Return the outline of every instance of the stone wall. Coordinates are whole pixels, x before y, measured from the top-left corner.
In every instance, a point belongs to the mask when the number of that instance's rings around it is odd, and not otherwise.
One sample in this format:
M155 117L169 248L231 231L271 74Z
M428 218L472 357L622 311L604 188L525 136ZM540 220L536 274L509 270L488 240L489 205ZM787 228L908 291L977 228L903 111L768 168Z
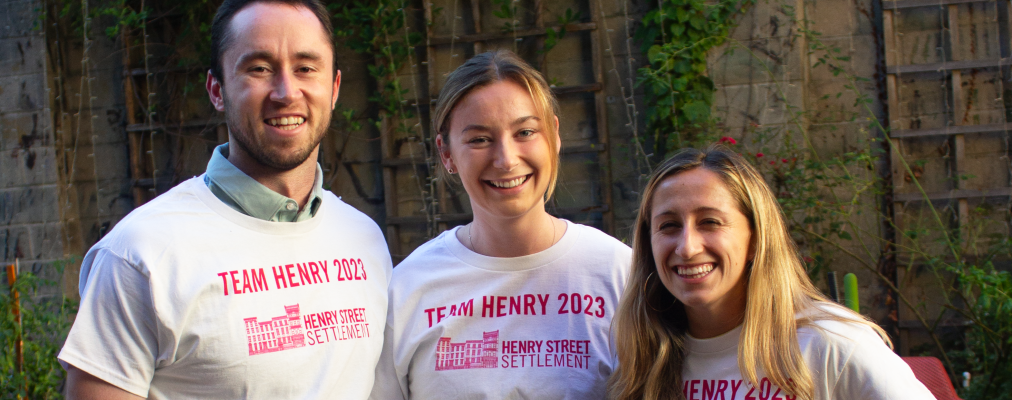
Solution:
M57 150L53 132L48 97L46 49L45 36L37 24L39 2L34 0L0 0L0 247L0 261L5 265L20 261L21 270L52 277L51 264L64 258L63 236L59 208L59 200Z

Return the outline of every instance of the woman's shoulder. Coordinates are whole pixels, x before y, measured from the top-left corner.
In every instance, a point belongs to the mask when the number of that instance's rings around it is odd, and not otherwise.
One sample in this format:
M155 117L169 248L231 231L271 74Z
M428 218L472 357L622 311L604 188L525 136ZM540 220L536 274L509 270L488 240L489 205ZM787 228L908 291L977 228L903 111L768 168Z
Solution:
M828 385L825 389L838 398L855 398L878 399L905 398L931 399L930 393L914 376L909 367L890 347L882 336L868 323L863 322L860 316L838 305L817 302L815 308L807 317L814 319L811 323L798 328L798 338L801 352L813 370L813 374L823 375L818 379Z
M424 243L411 252L404 260L397 264L394 270L394 275L415 274L426 266L430 266L436 263L445 263L447 257L454 257L445 244L447 240L456 240L454 236L457 228L453 228L445 231Z
M811 321L806 324L799 324L798 332L799 340L807 338L818 343L844 347L850 347L861 344L879 344L887 348L886 343L876 330L859 315L839 305L825 302L816 302L813 308L798 313L799 321Z

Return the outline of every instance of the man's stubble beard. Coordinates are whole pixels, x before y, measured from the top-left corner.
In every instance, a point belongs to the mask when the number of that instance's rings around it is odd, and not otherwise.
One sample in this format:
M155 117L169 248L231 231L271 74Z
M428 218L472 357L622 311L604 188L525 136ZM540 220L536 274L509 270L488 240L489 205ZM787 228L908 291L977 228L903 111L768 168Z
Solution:
M222 87L222 96L224 101L226 121L227 126L231 135L236 141L239 147L255 161L262 165L281 171L287 171L302 165L309 157L325 136L330 124L331 114L326 112L321 117L324 123L316 125L316 132L309 132L312 136L306 147L297 149L295 153L287 156L278 152L272 152L269 146L263 144L266 134L260 126L264 121L252 121L242 117L241 112L232 107ZM259 127L261 135L250 134L256 132ZM305 123L309 122L308 117Z

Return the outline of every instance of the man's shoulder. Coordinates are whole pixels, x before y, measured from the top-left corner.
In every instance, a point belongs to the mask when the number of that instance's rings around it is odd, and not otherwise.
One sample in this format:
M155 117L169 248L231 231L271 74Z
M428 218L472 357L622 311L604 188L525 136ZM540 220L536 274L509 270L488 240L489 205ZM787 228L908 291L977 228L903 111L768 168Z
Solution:
M115 228L110 233L130 231L131 234L136 234L138 230L144 231L152 227L157 226L163 229L167 227L163 224L178 220L182 216L191 215L196 212L209 211L197 195L194 185L201 184L199 178L192 178L183 182L148 202L135 208L116 224Z
M362 211L343 201L343 199L328 190L324 190L322 195L323 207L330 209L324 214L324 218L332 218L343 227L356 227L362 229L375 229L376 232L382 235L382 231L374 219Z

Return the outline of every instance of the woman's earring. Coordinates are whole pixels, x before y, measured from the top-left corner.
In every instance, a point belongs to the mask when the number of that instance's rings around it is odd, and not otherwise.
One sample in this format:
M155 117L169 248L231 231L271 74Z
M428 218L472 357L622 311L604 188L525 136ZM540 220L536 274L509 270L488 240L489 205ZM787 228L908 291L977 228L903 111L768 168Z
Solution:
M647 306L652 309L656 312L665 312L669 310L675 303L677 299L673 299L672 303L668 307L663 310L660 310L652 306L649 301L649 296L646 289L650 279L654 274L652 271L648 276L644 282L643 287L643 299Z
M453 174L454 172L453 168L449 168L447 169L448 173Z

